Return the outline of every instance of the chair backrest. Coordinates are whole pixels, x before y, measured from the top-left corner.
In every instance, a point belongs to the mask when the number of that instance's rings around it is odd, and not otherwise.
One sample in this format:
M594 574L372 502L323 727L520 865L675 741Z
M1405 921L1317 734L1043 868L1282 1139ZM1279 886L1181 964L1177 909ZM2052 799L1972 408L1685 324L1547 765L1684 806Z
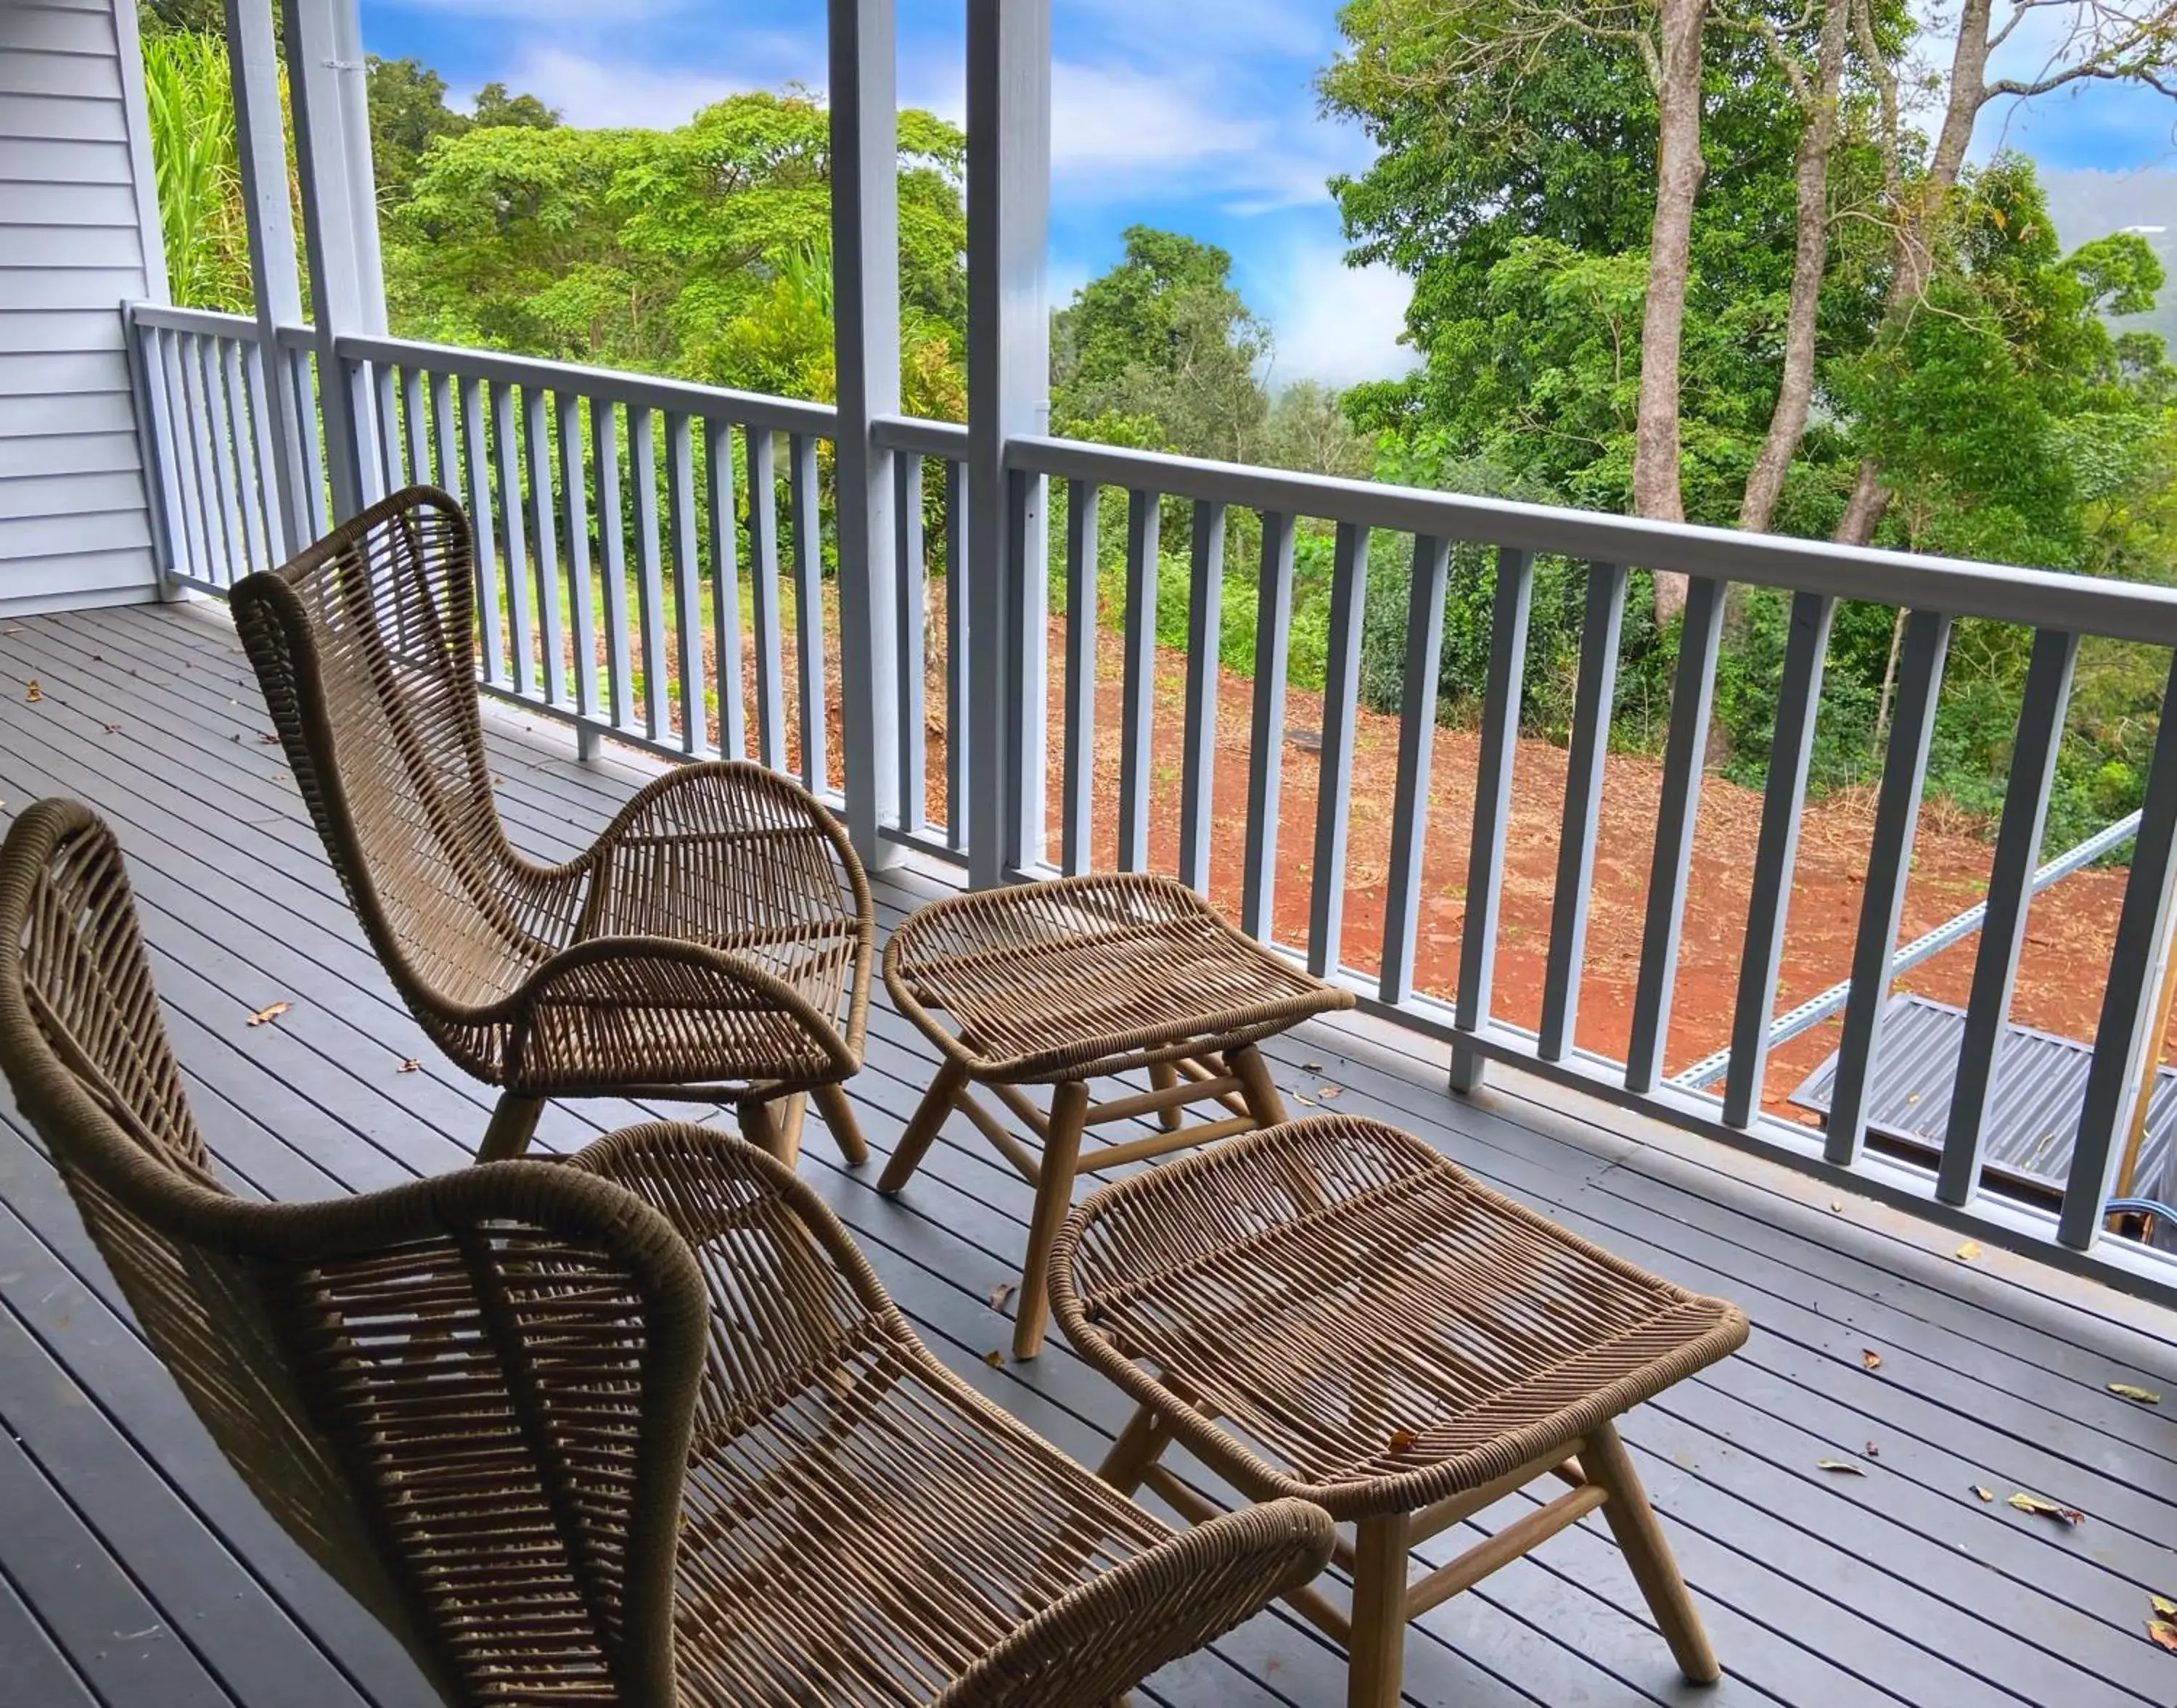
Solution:
M701 1366L707 1303L695 1258L662 1216L611 1181L543 1162L505 1163L326 1203L271 1204L240 1198L221 1184L192 1115L163 1029L120 854L107 828L78 803L46 800L26 810L0 847L0 1069L42 1138L145 1334L242 1478L296 1539L408 1645L451 1702L566 1701L660 1708L673 1704L671 1614L676 1514Z
M471 526L455 499L437 490L417 486L373 505L280 568L247 577L232 590L232 612L306 803L374 945L398 981L420 980L425 996L456 1005L490 1001L552 949L509 900L505 874L516 860L496 811L477 701L475 559Z

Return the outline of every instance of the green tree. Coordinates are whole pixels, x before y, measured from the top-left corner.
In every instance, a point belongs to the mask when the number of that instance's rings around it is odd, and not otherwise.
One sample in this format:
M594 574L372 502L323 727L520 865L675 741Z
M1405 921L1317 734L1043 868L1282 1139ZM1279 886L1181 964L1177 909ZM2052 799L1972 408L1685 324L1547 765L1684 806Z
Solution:
M1258 459L1269 403L1255 371L1271 350L1269 329L1253 316L1230 281L1231 257L1224 250L1175 233L1136 225L1124 232L1124 259L1085 286L1055 316L1052 355L1053 421L1058 430L1088 437L1157 445L1187 455L1236 461Z
M559 123L559 115L532 95L510 95L504 84L494 82L479 91L471 113L464 114L447 104L448 86L441 75L412 57L388 60L374 56L368 61L367 84L374 177L381 207L390 208L410 194L422 159L434 140L463 135L472 130L507 128L548 129Z

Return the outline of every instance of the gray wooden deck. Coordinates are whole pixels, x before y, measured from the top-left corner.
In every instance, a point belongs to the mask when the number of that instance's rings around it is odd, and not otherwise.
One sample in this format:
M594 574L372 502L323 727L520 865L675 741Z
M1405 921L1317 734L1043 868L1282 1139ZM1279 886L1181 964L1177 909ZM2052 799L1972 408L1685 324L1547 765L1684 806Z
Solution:
M1744 1304L1757 1328L1743 1355L1631 1416L1626 1430L1729 1672L1710 1692L1681 1685L1605 1532L1589 1522L1421 1621L1409 1645L1409 1701L1475 1708L1539 1704L2048 1705L2065 1708L2177 1701L2177 1660L2144 1639L2148 1591L2177 1590L2177 1318L2000 1253L1960 1263L1951 1236L1506 1073L1471 1100L1449 1097L1438 1048L1361 1022L1296 1033L1273 1052L1283 1085L1424 1132L1461 1164L1631 1258ZM290 1197L366 1188L464 1163L485 1121L487 1094L434 1058L368 955L296 797L223 614L199 606L0 621L0 815L47 794L79 796L106 814L127 848L175 1039L222 1163L246 1188ZM49 1708L406 1708L433 1700L399 1650L305 1560L241 1488L129 1323L35 1141L0 1095L0 1704ZM803 1171L846 1220L935 1349L979 1387L1079 1456L1097 1455L1127 1407L1057 1340L1034 1366L985 1364L1008 1333L986 1301L1023 1247L1027 1191L970 1131L950 1133L899 1203L881 1201L812 1124ZM1149 1697L1172 1705L1341 1702L1341 1660L1307 1629L1274 1612L1153 1682ZM501 718L492 734L513 833L540 854L586 840L638 773L574 762L565 733ZM888 1149L932 1068L930 1053L879 997L865 1070L853 1088L874 1146ZM554 1108L543 1141L565 1149L636 1114L630 1105ZM880 882L886 924L947 881L915 868ZM2040 1492L2087 1514L2076 1529L2003 1504L2014 1490ZM2168 1392L2163 1410L2134 1407L2105 1391L2116 1380ZM251 1010L289 1001L278 1024L245 1028ZM1861 1477L1818 1470L1824 1458L1861 1464ZM1475 1523L1483 1531L1522 1509L1511 1502Z

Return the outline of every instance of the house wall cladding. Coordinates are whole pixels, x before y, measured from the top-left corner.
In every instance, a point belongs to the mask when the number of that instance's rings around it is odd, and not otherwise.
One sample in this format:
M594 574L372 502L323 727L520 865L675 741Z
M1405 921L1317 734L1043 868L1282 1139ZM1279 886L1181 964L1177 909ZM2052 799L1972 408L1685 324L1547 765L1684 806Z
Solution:
M166 277L157 229L134 0L0 0L0 615L154 598L158 584L119 306L129 299L165 300Z

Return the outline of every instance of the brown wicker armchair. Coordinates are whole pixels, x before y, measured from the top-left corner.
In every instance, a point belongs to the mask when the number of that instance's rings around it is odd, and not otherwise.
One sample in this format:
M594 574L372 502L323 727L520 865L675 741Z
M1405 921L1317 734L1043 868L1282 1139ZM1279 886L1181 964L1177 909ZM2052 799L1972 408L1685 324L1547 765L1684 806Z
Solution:
M497 812L477 702L474 545L466 517L445 494L417 487L381 500L280 569L248 576L232 589L232 614L303 796L374 950L424 1031L461 1067L504 1092L478 1154L488 1161L521 1154L548 1099L596 1095L692 1097L736 1103L745 1133L790 1160L797 1146L802 1093L813 1093L849 1161L867 1154L840 1083L859 1068L873 955L875 910L863 869L832 815L796 783L746 762L690 763L641 790L590 849L559 867L530 862L511 849Z
M223 1188L191 1116L160 1019L118 849L87 808L57 800L25 811L0 849L0 1066L55 1160L147 1335L237 1471L300 1543L401 1635L450 1704L641 1708L827 1703L1089 1708L1317 1574L1333 1547L1329 1518L1310 1503L1276 1502L1176 1536L952 1377L920 1345L836 1220L783 1165L739 1140L693 1127L657 1124L608 1136L565 1165L509 1160L347 1200L276 1205L242 1200Z

